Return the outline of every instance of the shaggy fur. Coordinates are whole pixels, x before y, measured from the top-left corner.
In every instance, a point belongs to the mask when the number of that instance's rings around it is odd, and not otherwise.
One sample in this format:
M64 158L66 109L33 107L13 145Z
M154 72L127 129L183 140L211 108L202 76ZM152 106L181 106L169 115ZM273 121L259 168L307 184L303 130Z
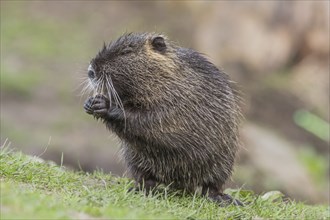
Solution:
M238 97L227 75L210 62L201 54L191 49L182 48L169 41L165 36L153 33L132 34L125 34L117 40L104 47L91 62L89 76L93 89L98 95L89 98L85 104L85 108L88 113L102 119L108 128L119 136L123 142L122 151L126 163L130 172L138 184L144 184L146 188L151 188L160 183L169 184L178 189L183 189L193 192L199 187L213 199L219 201L234 201L226 195L222 194L222 188L227 179L231 176L235 156L238 149L238 127L240 115L240 110L238 104Z

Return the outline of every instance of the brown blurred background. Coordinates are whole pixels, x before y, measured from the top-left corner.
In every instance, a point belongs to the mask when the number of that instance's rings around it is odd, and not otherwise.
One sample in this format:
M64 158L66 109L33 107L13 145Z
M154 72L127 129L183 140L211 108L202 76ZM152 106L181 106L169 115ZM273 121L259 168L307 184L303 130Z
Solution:
M82 106L85 98L80 96L82 78L86 76L86 70L90 60L102 46L104 42L108 42L126 32L154 31L163 33L182 46L193 48L207 55L212 62L221 67L238 83L244 95L244 114L246 118L242 126L242 140L243 144L232 180L227 186L254 190L258 193L273 190L280 190L292 198L310 203L329 203L329 1L323 1L234 1L205 2L199 1L176 2L90 1L1 1L1 143L30 154L53 160L60 164L62 157L64 164L73 168L89 171L99 169L119 175L123 175L125 168L118 155L119 141L107 131L103 125L84 113Z

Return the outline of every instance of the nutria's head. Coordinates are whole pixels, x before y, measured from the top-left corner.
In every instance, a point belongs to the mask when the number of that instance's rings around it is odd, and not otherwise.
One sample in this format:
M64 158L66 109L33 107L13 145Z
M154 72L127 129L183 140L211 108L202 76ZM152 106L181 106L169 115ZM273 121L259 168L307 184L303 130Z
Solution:
M144 33L140 34L134 33L124 35L107 45L104 45L103 49L91 61L88 70L88 76L95 93L100 93L115 101L118 99L124 103L129 103L135 105L142 105L160 98L160 92L164 94L164 87L176 78L175 74L180 67L176 62L176 46L169 42L165 36L153 33Z

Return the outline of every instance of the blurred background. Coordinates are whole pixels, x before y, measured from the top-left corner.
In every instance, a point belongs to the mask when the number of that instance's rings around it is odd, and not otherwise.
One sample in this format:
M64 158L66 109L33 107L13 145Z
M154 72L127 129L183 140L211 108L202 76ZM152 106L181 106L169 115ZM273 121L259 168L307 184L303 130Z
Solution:
M84 112L82 106L86 97L81 97L81 81L86 75L89 62L105 42L109 42L125 32L132 32L154 31L163 33L182 46L193 48L207 55L212 62L221 67L237 82L244 96L245 103L243 107L245 118L241 132L243 146L240 152L232 180L228 183L228 187L250 189L260 193L272 190L280 190L293 199L310 203L329 203L329 1L253 1L230 2L223 1L213 2L191 1L182 2L90 1L1 1L1 144L34 155L63 164L78 170L91 171L99 169L121 176L125 174L125 167L118 154L119 140L107 131L102 123L96 121Z

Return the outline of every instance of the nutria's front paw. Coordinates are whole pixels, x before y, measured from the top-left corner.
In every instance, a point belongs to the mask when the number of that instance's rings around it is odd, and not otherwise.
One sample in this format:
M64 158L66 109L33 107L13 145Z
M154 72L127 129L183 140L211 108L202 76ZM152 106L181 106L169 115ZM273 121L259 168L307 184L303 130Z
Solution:
M96 95L95 97L91 97L86 100L84 106L86 113L90 114L96 117L97 118L101 118L109 120L121 119L123 116L123 111L118 106L112 105L110 107L110 102L108 98L102 95Z
M92 103L93 97L91 97L87 99L84 104L84 108L86 112L86 113L91 114L93 114Z
M86 113L91 114L98 118L106 118L110 111L110 106L108 98L102 95L96 95L98 96L88 98L85 102L84 107Z

